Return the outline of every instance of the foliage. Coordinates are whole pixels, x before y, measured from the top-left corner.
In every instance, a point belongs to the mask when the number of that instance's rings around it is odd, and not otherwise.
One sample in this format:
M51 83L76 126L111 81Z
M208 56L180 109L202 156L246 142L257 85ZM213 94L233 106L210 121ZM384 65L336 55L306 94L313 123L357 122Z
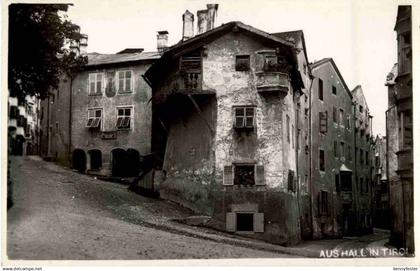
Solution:
M27 94L32 95L38 95L42 98L46 96L50 88L54 89L58 87L60 77L64 75L71 76L87 61L85 57L76 56L76 54L65 48L65 44L69 44L70 41L78 41L80 37L80 28L68 20L65 14L68 8L68 4L10 4L9 9L8 78L9 82L8 88L11 96L23 97Z

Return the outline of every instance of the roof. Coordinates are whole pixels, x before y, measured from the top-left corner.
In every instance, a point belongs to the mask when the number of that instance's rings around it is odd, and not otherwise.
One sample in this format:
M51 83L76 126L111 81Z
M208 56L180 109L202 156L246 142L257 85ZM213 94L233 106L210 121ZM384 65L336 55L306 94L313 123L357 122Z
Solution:
M340 168L340 172L352 172L352 170L348 168L345 164L342 164Z
M144 51L144 48L127 48L119 52L117 52L117 54L132 53L140 53Z
M129 62L133 62L159 59L161 55L157 52L142 52L140 53L129 53L109 54L105 54L89 53L88 56L88 64L85 66L92 66L112 64Z
M311 71L312 70L323 65L327 63L331 63L333 67L337 73L345 88L350 97L353 98L352 92L351 92L346 83L340 72L333 59L334 58L325 58L310 64Z
M287 41L280 37L275 36L268 33L245 24L239 21L233 21L222 25L218 27L195 36L184 41L181 41L174 45L168 48L162 56L159 61L155 62L148 70L145 75L145 76L153 81L152 74L157 73L161 73L161 69L160 65L164 65L165 61L179 56L186 52L191 51L200 47L216 39L222 35L229 32L234 31L245 31L251 34L258 36L274 43L277 43L279 46L294 49L295 47L294 43ZM296 59L293 60L296 62Z
M274 33L270 34L280 38L281 38L287 41L291 42L296 45L297 41L300 39L302 40L303 48L305 56L306 62L309 63L307 55L306 45L305 43L304 34L302 30L295 30L293 31L282 32Z
M370 111L365 97L363 91L362 87L361 85L357 85L351 92L353 93L357 93L356 92L359 88L361 92L361 96L362 98L367 111L369 112ZM357 95L352 95L355 96Z

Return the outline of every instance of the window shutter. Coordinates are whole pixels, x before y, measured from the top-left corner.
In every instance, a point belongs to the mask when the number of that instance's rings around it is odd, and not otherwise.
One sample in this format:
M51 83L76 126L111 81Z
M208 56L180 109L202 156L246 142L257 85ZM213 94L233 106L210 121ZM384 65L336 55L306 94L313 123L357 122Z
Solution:
M255 184L258 185L265 185L265 179L264 170L264 166L262 165L257 165L256 168L256 173Z
M223 177L223 185L233 185L233 166L231 165L229 166L224 166Z
M227 212L229 213L226 213L226 231L231 232L235 232L236 230L236 213L231 212Z
M327 111L325 112L319 112L319 116L320 132L322 133L326 133L328 128L328 116Z
M254 232L264 232L264 213L254 213Z

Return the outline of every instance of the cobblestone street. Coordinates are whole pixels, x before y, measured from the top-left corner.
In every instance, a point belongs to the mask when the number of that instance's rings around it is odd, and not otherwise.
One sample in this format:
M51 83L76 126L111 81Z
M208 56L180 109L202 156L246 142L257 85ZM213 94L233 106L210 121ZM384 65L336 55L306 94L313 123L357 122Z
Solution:
M168 218L179 218L189 214L187 210L163 201L146 198L128 191L125 185L106 182L89 177L41 160L37 157L11 157L11 170L14 183L14 197L15 205L8 211L7 246L8 259L45 260L146 259L183 259L206 258L246 258L284 257L288 255L234 246L169 231L157 226L166 222Z

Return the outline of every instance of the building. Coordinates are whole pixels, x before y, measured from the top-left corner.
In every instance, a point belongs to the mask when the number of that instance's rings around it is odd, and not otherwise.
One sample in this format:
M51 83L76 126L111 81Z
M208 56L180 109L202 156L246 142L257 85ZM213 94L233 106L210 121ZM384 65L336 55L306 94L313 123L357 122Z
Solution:
M9 111L8 130L10 134L9 141L9 147L12 155L31 155L38 154L39 141L38 132L39 122L37 113L39 106L39 99L34 96L27 95L25 98L9 97L8 103Z
M356 203L356 211L357 215L354 219L357 226L355 230L359 233L371 233L372 229L372 200L373 196L372 187L372 175L373 171L371 158L372 148L372 118L366 100L364 96L362 87L359 85L352 90L354 109L354 158L355 165L354 169L355 183L356 184L355 189L359 192L355 194L354 200Z
M387 152L389 191L389 197L392 221L391 224L391 234L390 243L395 246L405 248L414 254L414 219L413 186L413 154L412 121L413 117L412 90L412 71L411 18L411 6L399 6L394 30L396 31L398 46L398 62L387 79L389 106L387 113L387 128L388 148ZM397 166L393 163L397 160Z
M390 219L389 214L389 199L387 174L386 153L386 149L387 141L386 137L376 136L373 147L372 156L372 164L374 168L372 177L373 201L373 226L379 228L389 228L389 223Z
M50 91L49 97L42 102L41 110L42 136L42 155L48 158L70 166L78 171L97 175L122 177L129 176L137 176L140 170L142 156L150 154L151 150L151 89L142 77L147 68L160 56L159 52L144 52L143 49L129 48L115 54L103 54L93 53L87 54L88 62L80 71L71 78L67 76L62 78L58 89ZM167 32L159 34L159 50L163 50L167 39ZM86 42L83 47L87 46Z
M339 237L343 235L355 234L357 230L356 218L358 213L356 200L358 192L355 183L355 174L354 141L354 115L352 101L353 97L333 59L325 58L310 65L314 77L311 90L311 114L312 118L311 133L311 172L312 192L317 211L314 216L314 238L333 237Z
M310 220L308 177L309 171L298 165L300 157L298 150L303 153L302 163L310 160L305 150L309 139L307 122L309 103L309 71L302 32L296 32L291 39L286 39L277 33L272 35L239 22L230 22L216 28L202 31L201 11L198 12L198 35L186 37L185 33L192 33L194 17L188 10L184 15L184 40L171 47L149 69L144 75L153 87L153 139L152 150L163 153L163 169L166 173L166 179L160 186L160 196L178 202L192 209L213 216L210 225L219 229L282 244L292 244L301 240L302 232L311 231ZM206 19L212 20L218 5L208 5ZM215 25L211 22L203 25Z

